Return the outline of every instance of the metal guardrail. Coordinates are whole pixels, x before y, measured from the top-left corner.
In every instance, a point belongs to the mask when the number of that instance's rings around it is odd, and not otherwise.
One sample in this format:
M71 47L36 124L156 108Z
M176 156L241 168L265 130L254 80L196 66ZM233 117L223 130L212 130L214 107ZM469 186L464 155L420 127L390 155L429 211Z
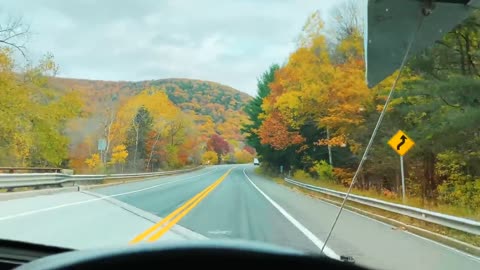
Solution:
M57 186L69 183L79 183L92 181L95 182L102 182L103 180L118 179L128 179L143 178L176 174L195 170L201 168L201 166L183 170L179 170L147 173L127 174L93 175L73 175L58 173L26 173L4 174L0 174L0 188L13 189L13 188L26 187Z
M437 224L469 233L477 235L480 235L480 222L474 220L463 218L453 216L409 206L392 203L380 200L353 194L349 194L348 200L372 207L407 216L428 222ZM307 189L339 198L345 198L346 193L320 187L304 183L287 178L284 178L285 181L291 184L302 187Z
M63 169L62 168L44 167L0 167L0 173L16 173L20 172L41 173L39 172L46 173L48 172L53 173L61 173Z

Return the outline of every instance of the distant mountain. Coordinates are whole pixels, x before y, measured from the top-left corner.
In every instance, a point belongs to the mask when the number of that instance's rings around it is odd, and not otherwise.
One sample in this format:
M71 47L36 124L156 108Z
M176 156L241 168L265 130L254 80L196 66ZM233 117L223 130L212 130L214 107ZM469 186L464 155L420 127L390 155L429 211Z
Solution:
M196 122L200 125L204 125L206 122L213 121L215 131L229 140L234 140L238 141L243 140L240 131L240 123L248 118L241 108L252 98L250 96L234 88L217 83L208 81L185 79L165 79L133 82L125 81L111 81L91 80L64 78L55 77L49 79L49 85L56 90L65 91L77 90L81 92L87 106L85 108L87 113L94 115L102 109L106 103L111 101L116 102L126 99L139 93L144 89L151 87L164 89L170 100L185 112L194 115Z
M160 80L156 80L126 83L122 89L128 89L135 92L138 92L150 86L165 89L171 101L173 102L185 111L192 111L197 114L210 116L215 123L224 122L229 117L231 113L239 113L243 114L242 108L248 102L251 97L246 94L228 86L213 82L187 79L164 79Z

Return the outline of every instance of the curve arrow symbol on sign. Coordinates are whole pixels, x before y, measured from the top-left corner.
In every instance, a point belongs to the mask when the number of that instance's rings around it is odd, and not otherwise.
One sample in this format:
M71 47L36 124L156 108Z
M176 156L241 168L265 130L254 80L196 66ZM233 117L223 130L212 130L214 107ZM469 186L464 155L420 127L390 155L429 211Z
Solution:
M407 139L408 138L404 135L402 135L400 139L402 140L397 146L397 150L400 150L401 146L405 144L405 142Z

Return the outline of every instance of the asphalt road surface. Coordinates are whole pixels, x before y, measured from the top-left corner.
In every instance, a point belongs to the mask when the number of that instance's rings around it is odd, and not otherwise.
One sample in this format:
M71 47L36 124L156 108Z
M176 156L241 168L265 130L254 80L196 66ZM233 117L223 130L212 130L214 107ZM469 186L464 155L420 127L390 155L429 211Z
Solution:
M252 165L223 165L209 167L189 173L81 191L39 196L0 202L0 237L77 248L85 248L121 245L168 240L183 241L190 239L238 239L265 242L310 252L319 252L337 211L337 207L305 195L256 174ZM352 256L357 263L377 269L480 269L480 258L467 254L352 212L344 211L324 252L327 256L337 258L341 255Z

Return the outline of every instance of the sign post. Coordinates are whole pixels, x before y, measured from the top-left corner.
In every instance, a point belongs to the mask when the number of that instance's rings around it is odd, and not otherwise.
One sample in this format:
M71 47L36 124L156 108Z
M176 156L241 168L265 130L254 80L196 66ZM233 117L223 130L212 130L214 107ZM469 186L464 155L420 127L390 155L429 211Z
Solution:
M392 148L400 157L401 181L402 179L402 200L404 204L406 200L406 198L404 168L403 156L414 146L415 142L404 133L403 131L399 130L388 142L388 143Z
M403 156L400 156L400 161L401 173L402 189L402 202L405 203L405 192L406 194L405 189L405 184L404 169Z
M100 159L102 163L106 162L103 160L104 155L103 157L103 151L107 150L106 149L106 139L101 138L101 139L98 140L98 143L97 148L100 152L100 157L101 157Z

